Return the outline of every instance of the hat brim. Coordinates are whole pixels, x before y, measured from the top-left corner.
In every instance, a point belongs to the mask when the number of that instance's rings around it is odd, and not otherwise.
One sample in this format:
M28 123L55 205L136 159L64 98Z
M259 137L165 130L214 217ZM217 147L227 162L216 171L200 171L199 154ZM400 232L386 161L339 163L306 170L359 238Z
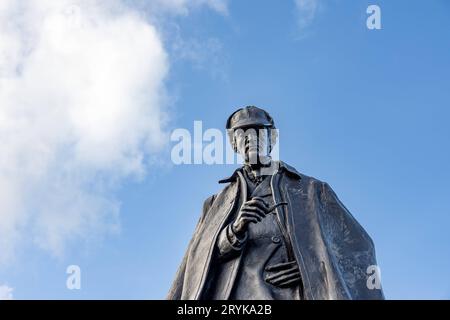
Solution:
M272 125L270 122L266 121L260 121L257 119L243 119L239 121L238 121L235 123L233 125L230 129L236 129L246 127L271 127Z

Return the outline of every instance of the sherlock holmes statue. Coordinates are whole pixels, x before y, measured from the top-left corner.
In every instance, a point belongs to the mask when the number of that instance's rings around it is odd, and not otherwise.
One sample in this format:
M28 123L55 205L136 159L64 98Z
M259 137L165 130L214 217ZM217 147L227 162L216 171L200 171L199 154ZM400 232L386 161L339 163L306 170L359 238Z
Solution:
M233 148L244 158L244 166L238 169L228 178L219 182L228 184L224 189L204 202L202 214L168 295L167 299L229 299L233 300L254 299L262 300L285 299L293 300L306 299L384 299L380 286L371 286L368 270L376 265L374 246L370 237L341 202L328 184L302 174L283 162L271 160L270 154L277 137L273 119L267 112L259 108L251 106L237 110L229 118L226 125Z

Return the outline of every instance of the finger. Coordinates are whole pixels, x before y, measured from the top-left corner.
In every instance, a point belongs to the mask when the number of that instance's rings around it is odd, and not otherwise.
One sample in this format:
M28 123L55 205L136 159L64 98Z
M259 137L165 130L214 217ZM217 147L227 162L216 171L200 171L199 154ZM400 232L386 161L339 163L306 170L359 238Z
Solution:
M256 223L259 221L255 218L246 217L242 218L242 221L247 224L248 223Z
M269 208L265 201L263 200L253 199L246 202L245 203L246 205L251 206L257 206L262 209L265 210L267 210Z
M288 269L276 272L276 273L271 275L266 278L269 280L274 280L284 276L287 275L298 272L300 271L295 267L290 267L292 268Z
M295 279L297 280L300 279L300 274L299 272L295 272L273 280L269 280L269 283L274 284L272 285L278 286L281 284L285 283L288 281Z
M272 281L271 283L276 286L281 286L286 285L287 282L292 281L299 281L300 279L300 275L298 274L291 274L279 279Z
M267 213L267 212L256 206L248 206L246 205L240 210L245 211L249 211L254 212L258 214L262 217L265 217Z
M280 286L280 284L283 284L294 279L298 280L299 278L300 280L300 274L292 273L293 274L286 275L282 277L276 278L277 279L266 278L265 281L273 285Z
M298 278L294 278L278 284L278 287L282 287L282 288L291 286L293 284L297 283L301 281L301 279L299 276Z
M265 202L253 199L246 202L245 205L250 206L256 206L261 209L265 211L265 212L269 212L267 210L269 209Z
M254 200L262 202L265 206L268 206L268 204L265 200L264 198L257 196L254 197L250 200Z
M294 265L296 265L296 261L291 261L289 262L281 263L270 266L265 268L266 271L274 271L283 270L289 268Z
M258 201L250 200L249 202L245 203L244 207L256 207L262 210L266 213L270 212L268 210L269 208L263 204L264 203Z
M263 220L262 219L262 217L256 213L252 212L243 212L242 214L241 212L241 217L246 217L255 218L259 221Z

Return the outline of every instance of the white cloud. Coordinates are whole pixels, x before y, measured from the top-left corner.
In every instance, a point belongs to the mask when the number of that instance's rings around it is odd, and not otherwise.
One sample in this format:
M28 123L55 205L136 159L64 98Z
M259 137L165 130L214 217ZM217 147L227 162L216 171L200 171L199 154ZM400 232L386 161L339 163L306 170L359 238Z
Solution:
M299 26L300 30L303 30L309 26L313 21L315 17L319 7L319 0L295 0L296 10L298 17L297 21Z
M164 47L157 29L119 1L71 0L31 0L27 1L1 0L0 9L0 264L10 261L17 244L24 241L34 243L56 255L61 254L68 241L93 237L117 230L120 203L114 196L114 190L124 179L143 175L146 171L145 157L163 148L165 137L164 81L169 65Z
M12 300L13 298L13 293L12 295L13 289L5 285L0 285L0 300Z

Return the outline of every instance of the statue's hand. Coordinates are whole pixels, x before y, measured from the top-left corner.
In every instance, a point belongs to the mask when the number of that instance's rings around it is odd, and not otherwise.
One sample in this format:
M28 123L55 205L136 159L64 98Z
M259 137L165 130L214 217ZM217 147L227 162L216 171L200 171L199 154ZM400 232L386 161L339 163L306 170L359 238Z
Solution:
M272 266L267 267L265 270L270 273L265 279L265 281L275 286L283 288L295 285L300 282L301 278L299 269L295 260L290 262L277 264Z
M271 211L266 202L262 198L258 197L255 197L250 200L245 202L241 208L235 220L232 225L232 229L234 233L238 236L243 236L246 232L248 228L248 223L256 223L260 221Z

